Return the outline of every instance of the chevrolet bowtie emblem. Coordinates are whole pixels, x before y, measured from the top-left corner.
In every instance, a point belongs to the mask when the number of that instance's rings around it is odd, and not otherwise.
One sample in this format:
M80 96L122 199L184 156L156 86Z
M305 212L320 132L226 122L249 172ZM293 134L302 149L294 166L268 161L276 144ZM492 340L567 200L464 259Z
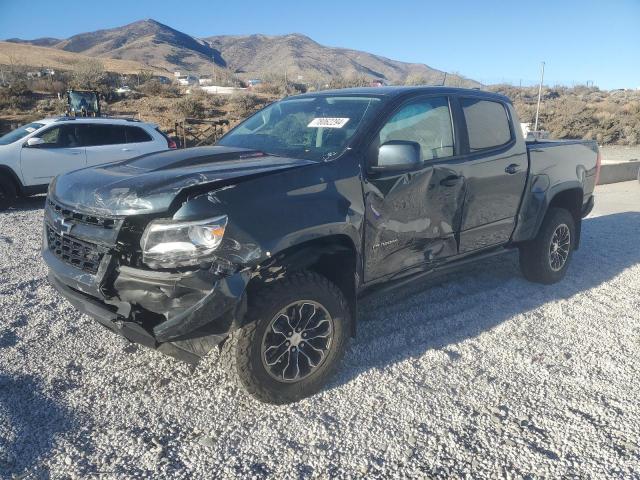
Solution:
M61 235L69 234L70 233L73 226L73 224L72 223L68 223L64 218L57 218L54 223L56 227L60 234Z

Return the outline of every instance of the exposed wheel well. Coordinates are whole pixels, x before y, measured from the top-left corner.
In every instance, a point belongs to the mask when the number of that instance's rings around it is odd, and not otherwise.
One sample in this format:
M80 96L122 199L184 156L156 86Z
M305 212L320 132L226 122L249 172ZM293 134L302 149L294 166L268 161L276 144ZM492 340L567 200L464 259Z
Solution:
M357 307L356 296L356 277L357 253L352 240L347 235L332 235L299 244L284 250L273 256L273 258L260 266L258 274L253 277L247 286L247 292L250 301L253 292L262 286L283 277L289 273L305 269L319 273L337 286L343 293L348 303L352 317L353 333L355 333Z
M578 250L580 243L583 195L583 190L580 188L572 188L558 193L554 196L549 204L548 208L562 208L570 212L574 219L576 230L576 238L575 249Z

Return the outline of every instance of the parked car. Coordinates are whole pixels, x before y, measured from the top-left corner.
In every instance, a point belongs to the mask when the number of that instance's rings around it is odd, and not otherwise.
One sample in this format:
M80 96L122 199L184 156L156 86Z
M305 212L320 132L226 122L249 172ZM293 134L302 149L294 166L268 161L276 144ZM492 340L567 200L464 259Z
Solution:
M295 401L318 391L338 366L349 337L356 333L357 300L368 292L399 286L435 272L463 267L470 262L519 249L522 272L531 281L548 284L561 281L580 242L581 219L592 210L599 167L598 145L589 141L549 141L525 143L514 108L506 97L476 90L435 87L388 87L326 91L289 98L268 106L226 134L216 146L158 153L137 159L80 170L57 177L48 191L43 252L52 285L81 311L130 340L195 363L213 347L221 344L225 364L248 392L263 401L281 403Z
M26 196L46 192L46 188L53 177L64 172L90 166L132 158L144 154L175 148L175 143L162 133L156 125L128 119L59 117L45 119L25 125L10 132L0 138L0 209L8 208L18 196Z

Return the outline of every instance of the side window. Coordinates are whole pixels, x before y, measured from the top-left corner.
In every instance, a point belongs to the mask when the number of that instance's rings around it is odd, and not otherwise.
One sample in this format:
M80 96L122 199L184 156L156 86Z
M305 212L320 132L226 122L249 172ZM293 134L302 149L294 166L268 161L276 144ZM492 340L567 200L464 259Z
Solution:
M41 146L43 147L59 147L59 139L61 131L61 127L55 127L45 131L45 132L38 136L46 143Z
M103 144L106 145L125 144L126 142L125 127L119 126L106 126L102 127L105 131L104 140Z
M126 143L138 143L152 141L152 137L145 131L139 127L125 127L126 139Z
M460 98L467 127L470 148L471 152L501 146L507 143L511 140L511 133L509 121L504 105L500 102L476 99L472 98Z
M454 155L454 142L449 105L446 97L434 97L415 100L405 105L391 117L379 133L379 145L394 140L400 140L417 142L420 146L422 161L438 158L448 157Z
M46 131L40 136L45 142L40 148L72 148L81 146L77 134L75 125L63 125L61 126L54 127Z
M88 124L84 126L83 133L83 144L88 147L93 146L99 146L121 144L125 144L126 142L124 127L107 125Z

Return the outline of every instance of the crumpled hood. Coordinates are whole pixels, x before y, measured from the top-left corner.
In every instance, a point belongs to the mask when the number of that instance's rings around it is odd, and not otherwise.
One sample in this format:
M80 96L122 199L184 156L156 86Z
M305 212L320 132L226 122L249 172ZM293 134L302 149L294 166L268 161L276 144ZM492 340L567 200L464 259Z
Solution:
M81 169L58 176L49 187L49 195L61 203L84 213L119 216L165 211L178 194L185 188L209 183L215 188L215 183L283 170L315 163L314 161L270 156L254 150L217 146L165 151L146 155L125 161Z

